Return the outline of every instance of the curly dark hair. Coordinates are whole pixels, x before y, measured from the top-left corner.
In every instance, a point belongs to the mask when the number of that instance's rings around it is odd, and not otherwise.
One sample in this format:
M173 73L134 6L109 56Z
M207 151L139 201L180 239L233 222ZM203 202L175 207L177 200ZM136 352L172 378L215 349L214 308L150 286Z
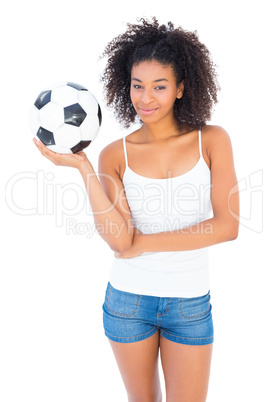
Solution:
M127 24L128 28L126 32L114 38L106 47L101 57L108 56L108 61L101 79L104 84L104 89L107 105L113 108L116 117L123 126L128 127L134 122L138 116L132 104L130 96L131 72L132 66L144 61L156 61L164 65L170 65L173 69L176 79L177 85L184 80L184 91L181 99L176 99L174 106L174 114L179 128L186 131L202 128L210 118L213 106L217 101L217 92L219 88L215 66L211 59L210 54L206 46L200 42L196 31L190 32L179 27L175 29L172 22L168 22L167 25L160 25L154 16L151 22L143 18L137 20L138 24Z

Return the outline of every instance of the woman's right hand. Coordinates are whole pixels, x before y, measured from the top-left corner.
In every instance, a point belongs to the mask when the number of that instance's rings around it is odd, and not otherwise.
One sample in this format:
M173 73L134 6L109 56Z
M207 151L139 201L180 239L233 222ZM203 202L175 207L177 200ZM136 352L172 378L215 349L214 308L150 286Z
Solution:
M33 141L40 152L40 153L56 165L60 166L64 166L73 167L79 169L82 163L86 161L88 161L86 154L84 152L80 152L75 154L64 154L56 153L50 150L40 141L33 137Z

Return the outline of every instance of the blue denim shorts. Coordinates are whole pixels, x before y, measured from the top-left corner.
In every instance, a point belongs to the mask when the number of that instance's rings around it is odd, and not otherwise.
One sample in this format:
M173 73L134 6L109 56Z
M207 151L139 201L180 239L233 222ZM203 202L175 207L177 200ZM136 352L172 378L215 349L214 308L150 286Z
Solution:
M198 297L191 298L171 297L160 297L141 295L127 292L116 289L108 281L103 308L103 320L105 335L113 341L124 343L130 343L143 340L151 336L159 330L160 335L171 341L183 344L192 345L204 345L213 343L214 330L211 310L212 306L210 302L210 291L205 295Z

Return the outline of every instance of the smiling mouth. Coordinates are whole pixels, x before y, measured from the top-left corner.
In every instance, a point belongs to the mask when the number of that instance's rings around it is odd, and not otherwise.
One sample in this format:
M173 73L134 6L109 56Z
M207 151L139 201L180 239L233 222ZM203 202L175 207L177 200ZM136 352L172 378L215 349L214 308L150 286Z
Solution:
M149 115L153 113L158 109L156 108L143 108L139 107L139 109L140 113L145 115Z

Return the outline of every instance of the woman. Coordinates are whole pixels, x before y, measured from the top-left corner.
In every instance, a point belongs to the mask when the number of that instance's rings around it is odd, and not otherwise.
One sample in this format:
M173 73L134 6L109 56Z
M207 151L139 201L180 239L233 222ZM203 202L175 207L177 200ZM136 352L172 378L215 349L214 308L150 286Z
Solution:
M207 49L199 40L196 33L174 28L172 23L160 26L154 17L151 22L143 19L137 24L129 24L126 32L113 39L107 46L103 54L109 58L103 76L108 106L113 107L117 118L126 127L138 120L141 126L129 135L106 146L99 155L99 181L90 162L84 153L72 155L59 155L50 151L39 142L35 142L41 153L57 165L71 166L79 169L87 190L96 225L100 234L115 253L103 306L104 329L112 348L127 391L129 401L158 402L162 400L158 368L159 350L165 379L167 402L204 402L207 395L214 335L210 297L208 266L208 246L237 238L239 224L235 218L239 213L239 197L236 191L230 198L229 193L237 184L230 138L223 128L205 124L210 118L213 105L217 102L217 83L215 70Z

